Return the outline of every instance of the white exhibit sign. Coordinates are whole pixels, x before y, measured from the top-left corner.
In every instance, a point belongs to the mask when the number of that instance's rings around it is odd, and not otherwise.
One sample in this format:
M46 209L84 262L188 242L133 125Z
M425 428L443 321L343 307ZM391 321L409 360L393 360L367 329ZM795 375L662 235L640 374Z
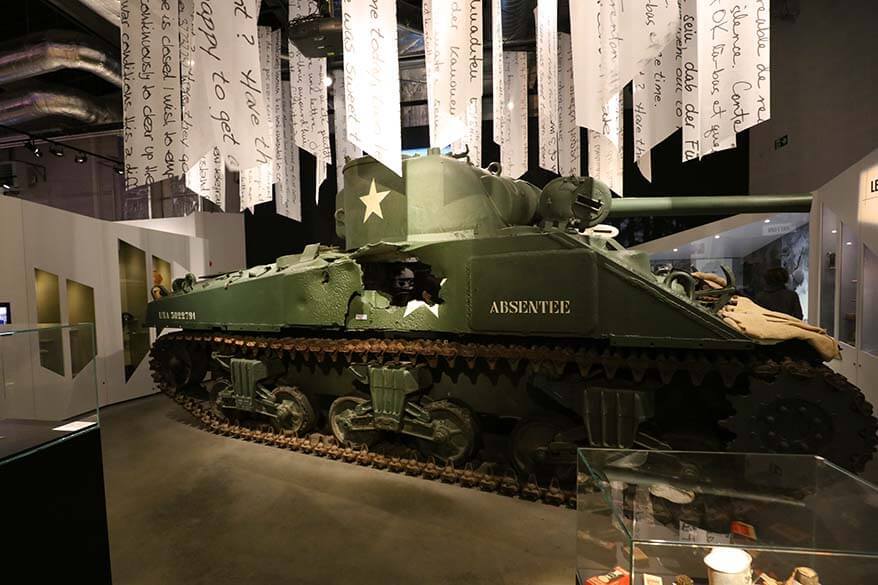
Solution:
M214 147L209 153L200 158L195 166L191 167L185 176L186 187L202 197L210 201L222 210L226 209L225 163L223 155L219 147Z
M219 147L229 168L233 170L248 169L272 160L273 150L269 141L271 130L268 126L261 79L257 27L260 0L199 0L195 8L194 34L195 38L194 92L204 91L207 97L206 104L198 104L199 108L206 106L209 114L211 143Z
M729 147L728 138L770 117L769 36L769 0L699 0L696 17L698 36L699 115L702 133L701 157Z
M581 160L580 129L575 120L575 92L573 74L572 48L570 35L565 33L559 33L558 40L559 56L558 60L559 98L559 123L557 137L558 141L557 152L558 165L557 172L563 176L577 176L581 174Z
M335 136L336 156L337 190L342 190L344 186L343 171L344 165L349 161L362 156L362 151L350 142L347 137L345 110L345 96L343 71L337 70L332 72L333 82L333 103Z
M441 148L453 144L456 151L469 147L470 157L476 164L480 164L483 81L483 54L482 3L453 0L425 0L423 7L425 26L425 62L428 85L428 118L432 117L432 123L435 127L431 137L431 146Z
M345 92L348 138L356 145L396 173L402 176L400 98L396 12L396 0L342 0L342 31L344 51Z
M306 58L291 41L288 48L291 86L292 90L292 107L294 127L296 132L295 142L299 146L316 157L316 169L315 200L319 199L319 189L326 176L326 165L331 164L331 154L329 124L328 118L327 73L326 58ZM291 20L311 15L312 10L312 0L289 0L289 16Z
M182 146L180 141L182 124L178 4L166 0L122 0L120 29L123 84L125 189L129 189L181 175Z
M536 43L538 96L539 158L539 166L550 171L558 172L558 141L559 121L558 72L558 45L557 0L538 0L536 12Z
M617 194L623 196L623 121L622 98L620 93L612 99L602 112L602 123L600 133L589 129L588 134L588 175L605 183Z
M502 133L500 137L501 169L504 175L517 178L524 174L528 169L528 67L527 52L505 52L503 56L504 88L505 103L501 113L502 121Z

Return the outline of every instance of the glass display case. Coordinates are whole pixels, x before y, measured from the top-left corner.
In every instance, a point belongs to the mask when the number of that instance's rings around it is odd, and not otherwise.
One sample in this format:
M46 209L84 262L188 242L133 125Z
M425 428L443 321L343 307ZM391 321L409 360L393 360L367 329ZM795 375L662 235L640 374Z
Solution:
M581 449L578 454L577 502L577 583L592 585L728 585L773 584L797 585L872 583L878 570L878 488L821 458L805 455L749 454L591 449Z
M0 465L84 432L98 428L98 403L94 330L91 322L73 325L0 326Z

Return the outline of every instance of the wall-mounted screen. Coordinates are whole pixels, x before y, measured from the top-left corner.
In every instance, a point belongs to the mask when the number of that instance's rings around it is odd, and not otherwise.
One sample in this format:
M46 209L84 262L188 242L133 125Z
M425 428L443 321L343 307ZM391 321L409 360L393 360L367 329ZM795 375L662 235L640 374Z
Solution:
M0 302L0 325L7 325L11 323L11 304L8 302Z

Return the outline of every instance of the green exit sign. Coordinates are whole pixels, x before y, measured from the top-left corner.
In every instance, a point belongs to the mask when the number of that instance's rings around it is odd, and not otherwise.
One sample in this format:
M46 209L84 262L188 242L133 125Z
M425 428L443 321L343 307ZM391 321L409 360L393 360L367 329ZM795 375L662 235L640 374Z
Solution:
M788 145L789 140L788 135L784 135L774 140L775 151Z

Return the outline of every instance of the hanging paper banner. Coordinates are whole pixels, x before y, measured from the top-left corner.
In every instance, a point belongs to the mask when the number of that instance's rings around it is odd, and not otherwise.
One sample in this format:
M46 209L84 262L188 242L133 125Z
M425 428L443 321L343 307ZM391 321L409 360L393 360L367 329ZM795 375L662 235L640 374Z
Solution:
M401 176L402 172L401 145L401 127L396 11L396 0L344 0L342 4L342 18L345 72L345 96L348 136L352 142L380 162Z
M616 95L602 111L602 124L600 133L589 129L588 134L588 175L605 183L619 196L623 196L623 123L622 100L621 95Z
M636 73L668 43L673 40L679 28L680 16L677 2L656 2L652 0L605 0L601 2L570 2L570 9L575 75L576 95L584 99L577 100L577 123L581 126L600 131L602 108L630 82Z
M481 125L483 85L483 57L482 2L435 1L427 0L423 4L423 14L425 26L425 59L428 96L428 118L432 116L432 124L435 128L431 136L431 146L442 148L452 144L457 151L469 147L470 157L477 165L481 163Z
M559 83L558 173L564 176L577 176L581 174L581 160L580 129L575 120L575 96L573 74L572 48L570 35L565 33L559 33L558 40L559 55L558 66Z
M214 147L211 152L199 159L197 163L185 174L186 187L198 195L210 201L222 210L226 209L225 163L223 155L219 147Z
M492 34L491 38L492 58L492 98L493 130L494 142L502 148L503 142L502 138L507 132L503 125L508 121L503 111L506 107L504 61L502 20L502 0L492 0Z
M430 146L441 148L447 145L439 145L438 131L437 124L439 103L436 99L435 88L435 82L438 76L439 63L437 62L434 47L432 31L432 0L423 0L422 6L423 28L423 37L425 52L425 72L428 101L427 109Z
M682 158L683 163L700 157L699 77L698 72L698 33L696 28L697 0L679 0L681 11L680 40L682 65L680 70L677 74L678 81L681 88L681 94Z
M276 176L275 195L276 213L297 221L301 221L301 198L299 180L299 151L294 141L295 131L292 116L291 94L290 81L281 79L279 66L275 78L281 89L275 104L276 118L279 122L283 136L280 143L283 158L282 173Z
M769 63L768 0L699 0L696 17L698 31L699 79L700 94L699 107L702 133L701 156L729 147L727 139L769 117Z
M504 175L517 178L524 174L528 169L528 97L527 93L528 67L527 52L505 52L503 56L504 88L504 103L500 114L502 118L500 141L501 161L501 170Z
M204 92L210 121L210 142L220 147L229 168L233 170L247 169L263 163L271 163L273 152L269 140L271 130L268 126L260 70L257 24L260 0L199 0L195 10L195 53L193 93ZM195 107L205 107L200 102Z
M179 25L178 6L165 0L141 0L137 3L127 0L121 2L121 20L120 25L123 83L123 102L124 118L123 129L125 164L125 188L129 189L141 185L150 185L159 180L172 178L181 175L181 103Z
M676 131L681 126L681 115L678 110L682 97L682 88L677 82L677 72L681 70L682 60L682 50L677 38L653 59L648 61L643 71L639 72L635 78L633 86L633 121L634 159L647 181L652 181L650 153L653 148Z
M271 160L256 167L241 170L239 188L241 205L241 209L250 209L252 213L256 205L271 201L276 158L275 138L276 134L274 116L276 92L275 93L273 69L278 48L274 45L276 37L270 27L259 26L258 31L258 38L260 61L260 72L264 98L265 102L266 122L269 129L267 143L271 153Z
M331 153L329 133L326 58L306 58L291 41L289 47L289 61L292 92L293 117L296 134L295 140L297 145L316 157L316 176L315 199L319 199L319 189L326 175L326 165L331 164ZM289 0L289 15L292 20L310 15L312 11L311 0Z
M558 173L558 133L559 129L558 56L557 0L538 0L536 12L536 26L538 101L539 151L539 165L543 168Z
M340 69L332 72L333 82L333 100L336 158L337 190L340 191L344 188L343 169L347 161L362 157L362 151L350 142L347 137L345 110L345 95L344 74Z
M180 138L181 148L180 160L182 173L187 173L206 154L212 149L211 120L208 110L203 106L207 101L206 88L205 84L195 84L194 68L197 49L195 33L195 13L194 0L179 0L179 28L182 118Z

